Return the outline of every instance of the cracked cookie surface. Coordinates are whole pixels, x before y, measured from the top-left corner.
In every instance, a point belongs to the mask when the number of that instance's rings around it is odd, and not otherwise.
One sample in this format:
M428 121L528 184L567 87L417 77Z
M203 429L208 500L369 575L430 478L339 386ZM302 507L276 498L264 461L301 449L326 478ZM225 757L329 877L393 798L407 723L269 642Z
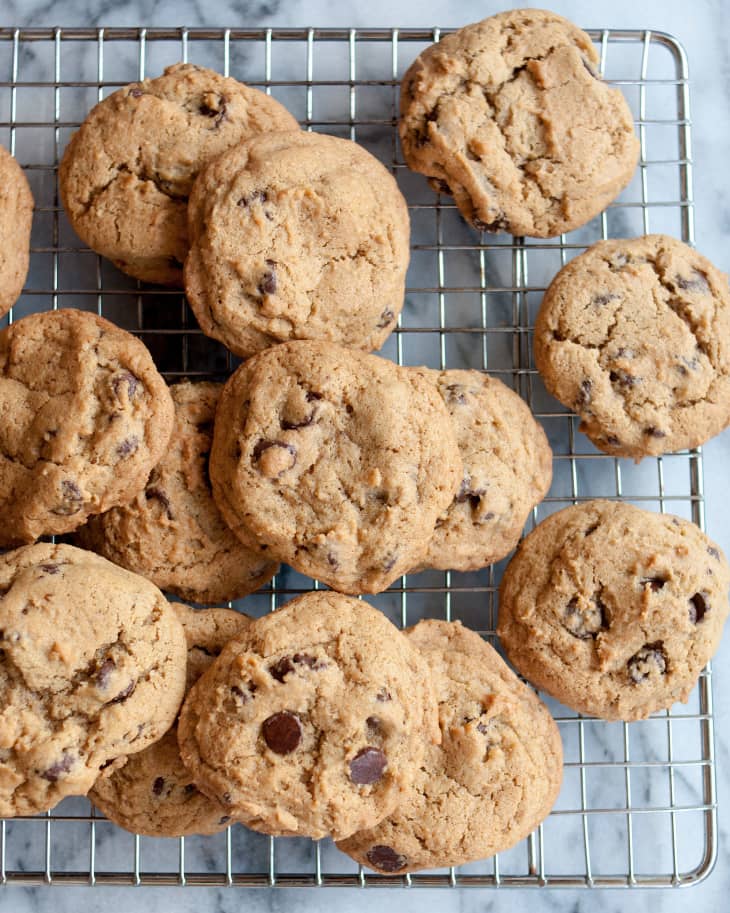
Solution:
M408 265L410 227L406 203L390 173L376 158L356 143L332 136L307 132L263 134L231 150L201 171L190 199L189 218L191 250L185 265L185 289L202 330L245 358L271 345L292 339L325 339L367 351L380 347L393 329L403 305L406 269Z
M546 293L535 326L534 359L549 392L581 416L581 428L598 448L613 455L640 458L700 445L730 425L730 296L727 277L695 250L664 234L634 238L598 242L559 271Z
M161 592L152 584L94 554L66 545L36 544L0 556L0 816L32 815L50 809L66 795L85 795L101 773L157 741L173 722L184 694L186 650L183 628Z
M548 814L557 797L562 779L562 746L558 728L544 704L513 673L490 645L458 622L426 620L405 632L424 658L437 694L442 744L429 746L412 785L393 814L371 829L359 832L337 846L361 864L384 874L398 875L419 870L464 864L506 850L530 833Z
M34 201L28 182L21 167L5 148L0 145L0 317L7 313L19 296L28 273L31 229Z
M40 536L68 532L80 526L88 516L129 501L142 488L169 441L174 415L172 399L145 346L130 334L94 314L70 309L31 314L0 332L0 490L0 505L3 515L0 545L8 546L33 541Z
M561 16L541 10L512 10L462 28L423 51L402 79L400 133L405 159L410 168L427 175L438 190L452 194L463 216L480 231L508 231L517 236L552 237L586 223L608 205L631 179L640 153L630 110L620 90L609 88L597 75L598 55L588 35Z
M278 566L244 545L226 525L213 499L208 474L208 458L212 443L214 414L223 385L209 382L185 382L169 387L175 407L175 423L171 439L162 459L152 471L146 485L130 503L93 517L75 534L78 544L97 552L110 560L146 577L162 589L194 602L213 603L238 599L256 590L274 575Z
M162 76L127 85L95 106L68 145L59 169L59 184L63 205L75 231L89 247L113 261L119 269L146 282L182 286L182 265L188 250L187 205L193 181L204 164L225 150L265 130L297 130L298 123L281 104L266 94L208 69L189 64L177 64L167 68Z
M183 707L178 730L182 756L202 790L220 800L234 818L261 832L278 835L344 838L359 829L373 825L392 811L414 776L428 742L439 738L435 697L424 662L409 641L378 610L360 601L328 591L310 593L255 621L230 642L190 692Z
M173 725L159 741L127 759L126 763L108 776L100 778L89 793L89 798L110 820L129 831L150 836L178 837L193 834L214 834L228 827L231 821L226 808L198 791L191 774L181 760L177 737L177 726ZM250 620L247 616L231 610L218 608L195 610L180 604L173 604L173 608L184 628L187 645L187 690L193 685L219 654L228 641L245 629Z
M461 460L448 413L433 383L384 359L323 342L298 341L270 348L242 365L226 384L218 409L210 467L214 497L228 526L247 544L343 592L378 592L422 561L437 519L451 502L463 475Z
M552 453L545 434L522 399L499 380L475 370L445 370L414 369L437 386L450 415L464 467L464 475L451 505L437 521L423 566L437 569L466 571L482 568L506 556L516 546L530 510L547 494L552 478Z
M635 720L688 699L703 667L716 651L728 612L730 573L723 553L693 524L680 518L647 512L625 503L598 500L570 507L548 517L521 543L502 580L497 631L509 660L528 680L574 710L608 719Z

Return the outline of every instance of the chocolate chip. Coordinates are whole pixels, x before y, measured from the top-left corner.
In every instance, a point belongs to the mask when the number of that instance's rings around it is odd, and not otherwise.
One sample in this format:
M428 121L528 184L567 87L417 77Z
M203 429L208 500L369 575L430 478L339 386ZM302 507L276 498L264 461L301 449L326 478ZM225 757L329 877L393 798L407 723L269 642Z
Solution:
M129 90L128 95L129 97L138 98L146 94L141 89L134 87Z
M587 537L593 534L598 528L600 524L597 522L592 525L585 531L584 536Z
M650 587L651 591L655 592L663 588L667 582L667 578L660 575L652 577L644 578L640 581L642 585Z
M44 572L50 575L54 575L59 573L60 569L58 564L44 564L40 565L40 569Z
M493 727L491 724L491 721L485 721L477 724L476 729L480 734L487 735Z
M375 716L369 716L366 720L366 728L369 734L374 735L379 733L381 728L381 721L379 717Z
M221 95L217 96L212 93L207 93L204 97L199 107L199 113L203 116L215 119L215 125L219 126L226 116L227 106L227 100L225 96Z
M219 819L219 825L222 825L227 823L231 820L231 816L225 815Z
M327 667L327 663L319 661L315 657L305 653L295 653L292 658L295 664L307 666L308 668L317 670L322 669Z
M159 501L166 513L169 520L173 520L174 518L171 508L170 502L165 492L160 488L156 486L146 488L145 493L146 500L155 500Z
M298 717L294 713L287 711L282 711L267 718L262 725L262 735L268 747L274 752L281 755L286 755L294 751L300 743L302 734L301 724Z
M666 433L660 429L654 426L649 426L643 429L643 433L648 436L653 437L658 439L666 437Z
M451 189L449 185L445 180L438 178L430 178L430 182L432 186L436 192L447 195L451 195Z
M294 446L285 442L272 440L260 439L255 445L252 452L252 459L254 463L259 462L264 454L272 448L276 448L281 451L285 451L288 455L287 459L281 463L275 461L271 461L272 465L267 466L264 471L266 475L270 477L274 476L279 477L294 466L297 460L297 451ZM282 468L278 468L280 464Z
M111 675L113 671L116 667L116 663L112 657L106 657L96 673L95 679L98 687L104 689L108 686Z
M570 634L578 639L585 640L595 638L600 631L607 628L606 607L599 596L594 596L587 607L581 608L578 598L573 596L564 609L563 616L563 625Z
M468 476L463 479L459 489L454 499L455 503L464 503L469 502L472 510L478 510L482 498L487 491L483 488L471 489L471 480Z
M383 687L376 695L376 700L382 703L391 701L392 697L389 691Z
M720 560L720 554L717 548L708 545L707 550L708 554L716 560Z
M126 392L127 399L132 400L135 396L137 391L141 384L138 378L129 371L125 371L115 375L112 380L112 388L116 397L121 400L123 392Z
M701 622L710 608L706 598L707 594L698 592L693 595L690 600L689 615L690 620L693 624L697 624Z
M452 405L465 405L467 401L466 388L461 384L449 384L444 389L443 397L447 404Z
M126 457L136 452L138 448L139 444L138 438L134 436L124 440L118 447L116 451L118 456L122 457Z
M349 763L351 781L357 785L370 785L379 781L382 777L387 766L387 759L382 750L369 746L360 750Z
M617 384L620 386L628 388L634 386L637 381L637 378L627 372L620 370L615 370L610 372L609 377L611 383Z
M616 447L620 445L620 439L614 435L608 435L603 438L606 445Z
M688 278L677 275L674 280L677 287L683 290L693 292L708 293L710 289L706 275L697 269L693 269L692 274L692 278Z
M667 669L667 663L662 641L644 645L628 662L627 667L630 680L636 684L640 684L654 675L664 675Z
M294 671L294 666L290 657L285 656L276 662L268 667L269 674L276 680L283 683L285 676Z
M159 776L154 780L152 790L153 794L159 797L162 793L164 788L165 782L163 777Z
M481 232L489 232L493 233L510 230L510 224L504 216L501 216L489 222L486 222L477 218L472 218L471 222L474 228Z
M255 203L260 203L262 204L268 201L269 197L267 192L262 190L255 190L250 193L245 195L239 199L237 205L244 208L248 208Z
M136 681L131 681L128 685L111 700L110 703L119 703L124 701L131 696L134 691L136 687Z
M395 314L391 308L385 308L382 312L380 316L379 321L376 325L376 328L385 328L391 324L395 318Z
M398 551L392 552L385 556L382 564L382 568L385 573L389 573L395 565L398 557Z
M263 274L258 287L259 293L263 295L271 295L275 293L277 288L276 265L275 261L267 259L265 262L268 268Z
M585 379L581 382L575 402L575 409L578 410L585 408L590 404L592 397L592 383L590 379Z
M196 787L194 783L189 783L185 785L185 786L183 791L185 795L189 796L196 792Z
M77 484L68 480L63 480L60 487L61 491L62 503L56 506L51 512L60 516L70 516L76 514L81 510L83 503L83 496Z
M248 682L245 691L237 685L231 686L231 693L244 704L248 703L252 698L251 696L256 692L257 686L252 682Z
M620 298L620 296L616 294L610 293L605 293L593 297L591 300L591 304L598 307L604 306L609 303L613 300Z
M41 777L49 782L53 783L57 782L61 775L68 772L74 764L74 756L64 753L61 759L39 774Z
M390 847L385 845L376 845L366 852L366 857L372 866L377 869L384 872L393 873L401 870L407 866L407 857L398 853Z
M330 551L328 551L326 556L328 564L331 568L336 569L339 567L339 562L334 554Z

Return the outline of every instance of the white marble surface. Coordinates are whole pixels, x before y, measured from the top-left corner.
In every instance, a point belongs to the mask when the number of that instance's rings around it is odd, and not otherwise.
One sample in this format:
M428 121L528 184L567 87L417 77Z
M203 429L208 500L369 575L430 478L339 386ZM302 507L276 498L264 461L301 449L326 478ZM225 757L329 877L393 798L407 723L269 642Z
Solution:
M730 674L727 670L730 642L727 635L714 665L714 683L720 836L719 860L714 872L703 884L686 891L630 892L591 891L390 891L386 892L261 890L247 892L206 889L105 889L92 894L86 889L14 889L0 895L0 909L19 911L77 911L82 904L106 908L203 913L234 910L337 910L346 913L368 909L375 904L419 913L500 910L545 912L549 910L600 911L627 910L660 913L692 904L710 913L730 907L730 859L727 840L730 823ZM730 149L730 53L728 49L730 5L720 0L658 0L654 2L554 0L550 6L586 27L650 27L676 34L687 49L691 65L697 243L721 268L729 269L730 209L727 160ZM277 0L250 3L243 0L160 0L153 6L144 0L118 0L114 3L89 0L4 0L0 6L0 25L95 25L366 26L457 26L500 10L503 5L472 0L446 5L429 0L368 0L367 4L343 0ZM730 553L730 513L726 508L730 462L730 432L705 447L705 475L708 532ZM651 835L644 833L644 851L651 851Z

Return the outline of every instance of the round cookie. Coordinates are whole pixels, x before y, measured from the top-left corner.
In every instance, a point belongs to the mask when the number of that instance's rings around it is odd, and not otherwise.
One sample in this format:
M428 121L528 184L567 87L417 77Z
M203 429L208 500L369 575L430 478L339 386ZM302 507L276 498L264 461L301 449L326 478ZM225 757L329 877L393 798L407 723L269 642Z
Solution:
M616 456L627 456L636 459L700 445L730 425L730 294L727 277L689 246L662 234L598 242L559 271L545 294L536 323L534 338L535 362L550 393L581 415L581 428L599 449Z
M150 475L146 486L131 503L91 518L76 534L77 543L149 579L162 589L195 602L208 603L225 602L242 597L256 590L276 573L278 567L242 544L224 522L213 500L208 475L208 455L211 447L216 406L223 385L207 382L185 382L169 387L175 407L175 426L166 452Z
M298 341L267 350L242 365L226 384L218 409L210 466L214 497L228 526L245 542L340 591L355 593L378 592L423 560L436 521L450 503L462 477L461 461L448 414L434 384L415 373L378 357L341 348L331 343Z
M28 182L22 169L14 158L0 145L0 317L7 313L20 295L28 272L31 229L34 201Z
M35 541L39 536L69 532L83 523L88 516L128 502L143 486L169 441L175 414L171 397L145 346L132 335L94 314L70 309L32 314L0 331L0 507L3 516L0 545L6 546Z
M513 673L490 645L458 622L427 620L406 631L411 643L420 650L437 691L442 744L429 746L413 784L393 813L374 827L355 834L337 846L362 865L390 875L463 864L506 850L528 835L548 814L558 795L562 779L562 745L558 728L543 703Z
M479 231L507 231L515 235L550 238L581 226L603 210L631 179L640 153L630 110L620 90L607 87L597 72L599 57L588 35L567 20L551 12L536 10L510 10L467 26L429 47L416 59L402 79L400 137L407 166L428 176L438 190L452 194L463 216Z
M544 498L552 481L552 453L545 434L522 399L499 380L479 371L415 369L436 384L450 415L464 466L464 475L456 495L446 511L437 521L423 566L437 569L467 571L485 567L506 556L516 546L530 510Z
M93 554L70 546L41 543L0 555L0 817L30 815L50 809L67 795L85 795L100 774L157 741L173 723L184 695L186 651L183 628L160 591L147 581Z
M722 552L694 524L676 517L651 513L625 503L596 500L570 507L548 517L521 543L501 582L498 634L510 661L528 680L574 710L611 720L636 720L688 698L700 673L717 648L727 614L730 571Z
M326 590L302 595L274 613L254 621L228 645L191 690L181 712L178 730L182 757L201 789L223 803L235 819L268 834L343 838L382 819L394 809L414 777L428 742L439 738L434 694L422 658L406 638L377 610L363 602Z
M96 105L70 141L59 168L59 184L63 205L75 231L92 249L112 260L119 269L146 282L182 286L182 267L187 251L187 201L195 178L203 165L220 153L258 133L269 130L296 130L298 122L271 96L208 69L190 64L177 64L166 69L163 76L126 85Z
M113 822L131 832L156 837L177 837L192 834L214 834L226 828L231 820L225 808L199 791L180 757L177 736L177 725L173 726L159 741L128 759L125 764L110 775L99 779L89 793L90 800ZM231 610L218 608L197 610L178 604L172 605L184 628L187 642L187 686L188 690L209 666L228 641L245 629L250 620L247 616Z
M222 155L202 171L191 194L189 212L190 253L185 263L185 291L203 332L223 342L235 354L247 357L279 342L295 339L325 339L365 351L379 348L392 331L403 304L409 253L410 224L406 203L389 171L357 143L332 136L305 132L286 132L260 135Z

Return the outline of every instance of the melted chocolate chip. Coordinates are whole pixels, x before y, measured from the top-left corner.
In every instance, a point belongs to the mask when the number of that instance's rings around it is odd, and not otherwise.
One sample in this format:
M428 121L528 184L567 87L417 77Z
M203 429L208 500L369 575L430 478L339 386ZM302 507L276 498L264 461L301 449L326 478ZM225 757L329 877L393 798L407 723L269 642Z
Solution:
M690 621L694 624L700 623L704 618L710 607L707 601L707 594L697 592L690 598L689 615Z
M503 215L489 222L486 222L477 218L472 218L471 222L474 228L481 232L487 232L494 233L502 231L509 231L511 225Z
M68 772L74 764L74 759L72 755L64 754L62 758L40 774L41 777L49 782L53 783L57 782L61 775Z
M376 328L385 328L393 322L395 315L391 308L385 308L382 312L380 316L379 321L376 325Z
M171 508L170 502L165 492L160 488L156 486L146 488L145 493L146 500L155 500L159 501L166 513L169 520L173 520L174 518Z
M328 563L331 568L336 569L339 567L339 562L334 554L330 551L328 551L326 557Z
M381 721L379 717L375 716L369 716L366 720L366 728L369 734L375 735L379 733L381 728Z
M455 503L464 503L469 502L472 510L477 510L480 505L482 496L487 492L484 488L472 489L470 476L463 479L459 489L454 499Z
M219 825L222 825L227 823L231 820L231 816L225 815L219 819Z
M131 696L134 691L136 687L136 681L131 681L125 688L110 701L110 703L119 703L124 701Z
M628 388L634 386L637 380L635 377L627 372L620 370L615 370L610 372L609 377L611 383L617 384L620 386Z
M267 718L262 725L262 735L268 747L274 752L281 755L288 755L297 748L301 741L302 732L300 720L294 713L287 711L282 711Z
M643 586L649 586L652 592L655 592L663 588L667 582L667 578L660 575L652 577L644 578L640 581Z
M589 379L585 379L581 382L575 402L576 411L586 407L590 404L592 397L592 383Z
M45 573L51 575L55 575L59 573L60 569L58 564L44 564L40 565L40 569Z
M266 263L268 268L263 274L258 287L259 293L263 295L273 295L276 291L277 287L276 266L276 262L267 258Z
M153 794L158 797L162 794L164 788L165 782L163 777L159 776L154 780L152 790Z
M294 671L294 666L290 657L285 656L276 662L268 667L269 674L276 680L283 683L286 676L287 675Z
M51 512L60 516L70 516L76 514L81 510L83 503L83 496L77 484L68 480L61 481L61 491L62 503L56 506Z
M664 675L667 669L667 663L662 641L644 645L628 662L627 667L630 680L635 684L639 684L647 680L654 675Z
M584 536L587 537L593 534L598 528L600 524L597 522L592 525L585 531Z
M650 426L643 429L643 433L648 436L653 437L659 439L666 437L666 433L660 429L654 426Z
M128 93L128 97L138 98L146 94L140 89L135 87L130 89Z
M720 554L717 548L708 545L707 550L708 554L716 560L720 560Z
M271 448L280 448L288 452L290 459L289 465L282 468L276 475L279 477L296 464L297 458L297 451L294 446L285 442L272 440L261 439L255 445L252 452L252 459L254 463L258 462L264 453Z
M196 787L194 783L189 783L185 785L185 786L183 791L185 795L189 796L196 792Z
M138 448L139 444L138 438L134 436L124 440L118 447L116 451L118 456L122 457L126 457L136 452Z
M618 299L620 296L616 294L610 293L605 293L595 296L591 300L591 304L595 306L600 307L604 306L614 300Z
M407 863L407 857L398 853L390 847L385 845L376 845L366 852L366 857L373 867L387 873L394 873L399 871L406 867Z
M257 688L253 682L248 682L246 688L248 689L245 691L237 685L232 685L230 691L241 703L246 704L252 699L252 695L256 692Z
M437 192L442 194L451 195L451 189L449 185L445 180L438 178L431 178L430 182L433 187Z
M200 104L199 109L199 114L206 117L215 118L216 127L225 119L227 108L227 100L225 96L221 95L217 97L212 96L212 93L208 93Z
M126 392L127 399L132 400L135 396L137 391L141 384L138 378L130 372L124 371L114 376L112 380L112 388L116 397L122 399L122 393Z
M620 445L620 440L617 436L613 435L608 435L603 438L606 445L610 446L615 447Z
M382 750L369 746L360 750L349 763L351 781L357 785L370 785L379 781L382 777L387 766L387 759Z
M452 405L465 405L467 401L466 392L466 388L460 384L449 384L444 389L444 398L447 404Z
M694 269L691 278L687 278L682 276L677 275L674 280L676 286L680 289L693 292L708 293L710 289L706 275L701 271Z
M388 554L383 561L382 568L385 573L389 573L395 565L398 557L398 552L394 552Z
M578 639L587 640L595 638L600 631L608 628L606 607L599 596L594 596L589 605L585 608L581 608L577 597L573 597L566 606L563 613L563 625L570 634Z
M391 701L392 697L389 691L383 687L376 695L376 700L382 703Z
M106 657L99 668L95 677L96 683L99 688L104 689L108 686L111 675L113 671L116 667L116 663L112 657Z
M262 190L255 190L250 193L245 195L239 199L237 205L244 208L248 208L255 203L260 203L262 204L268 201L269 197L267 192Z

